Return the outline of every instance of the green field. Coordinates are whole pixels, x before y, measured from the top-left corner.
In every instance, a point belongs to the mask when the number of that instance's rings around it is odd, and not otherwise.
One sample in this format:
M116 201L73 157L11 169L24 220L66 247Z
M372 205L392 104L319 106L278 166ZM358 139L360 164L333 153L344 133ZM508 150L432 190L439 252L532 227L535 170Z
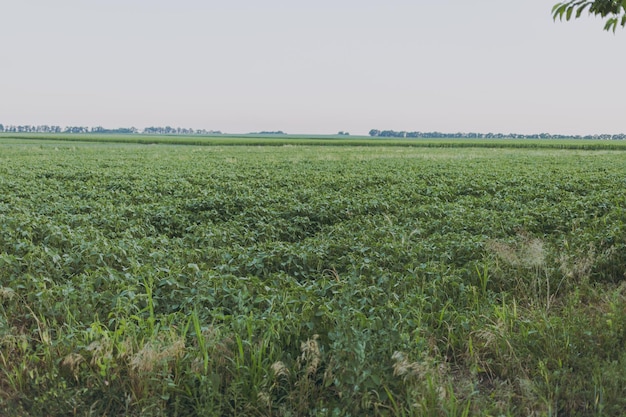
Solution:
M366 136L308 135L257 135L253 134L241 135L178 135L114 134L58 134L36 133L0 133L0 140L38 141L43 140L50 141L141 144L147 145L158 144L203 146L283 146L287 145L310 146L375 146L430 147L441 148L445 147L524 148L570 149L601 150L626 150L626 141L618 140L572 139L514 139L510 138L498 139L425 138L408 139L371 137Z
M621 142L563 141L402 141L318 139L225 139L163 138L139 143L132 137L101 138L85 137L8 138L0 138L0 416L231 416L363 416L620 416L626 408L626 152Z

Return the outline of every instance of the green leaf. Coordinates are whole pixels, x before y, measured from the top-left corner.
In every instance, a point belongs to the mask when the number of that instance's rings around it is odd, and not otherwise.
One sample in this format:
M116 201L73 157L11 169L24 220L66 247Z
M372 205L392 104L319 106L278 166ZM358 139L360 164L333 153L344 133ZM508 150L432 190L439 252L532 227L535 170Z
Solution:
M608 19L604 27L604 30L608 31L613 30L611 31L615 32L617 24L617 18L612 18Z
M553 7L552 12L554 21L558 18L561 20L563 15L567 8L567 4L559 3L558 3Z
M591 3L587 3L578 8L575 18L580 18L581 15L584 10L591 5Z
M562 7L562 4L560 3L556 3L552 8L552 13L553 15L557 15L558 14L558 10Z

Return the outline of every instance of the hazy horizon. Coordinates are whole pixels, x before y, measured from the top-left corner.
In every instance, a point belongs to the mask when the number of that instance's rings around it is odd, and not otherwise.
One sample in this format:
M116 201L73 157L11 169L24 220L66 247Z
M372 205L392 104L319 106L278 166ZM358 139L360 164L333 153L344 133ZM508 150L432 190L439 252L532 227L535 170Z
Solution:
M0 124L13 125L103 126L107 128L165 126L223 131L230 134L281 130L291 134L333 134L343 130L355 135L366 135L370 129L419 131L581 135L626 132L621 101L626 89L620 81L626 67L626 30L618 28L615 34L604 32L602 20L586 16L575 22L553 22L550 11L556 0L527 0L521 2L441 0L437 2L403 0L384 2L372 0L304 3L283 0L218 2L197 0L165 1L95 1L63 0L59 2L7 0L0 8L5 18L0 33L5 40L0 57Z

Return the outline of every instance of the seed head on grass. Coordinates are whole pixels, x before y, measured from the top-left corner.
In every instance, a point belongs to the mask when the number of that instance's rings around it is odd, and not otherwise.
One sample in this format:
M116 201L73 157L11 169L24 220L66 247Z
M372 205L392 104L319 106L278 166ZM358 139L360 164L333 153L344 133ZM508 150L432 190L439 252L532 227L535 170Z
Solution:
M574 256L563 254L559 257L559 267L564 276L574 280L579 281L588 277L596 261L596 252L594 247L590 246L587 254L579 253Z
M494 240L487 243L487 247L495 256L506 264L512 266L516 266L520 264L520 261L517 252L513 246L503 242Z
M183 355L185 351L185 345L183 339L178 339L165 346L158 343L150 342L146 343L142 349L133 356L130 362L130 365L132 369L140 373L151 373L157 365L170 364L170 363Z
M394 376L400 376L405 380L409 379L413 377L422 378L426 375L427 371L427 367L425 365L418 362L411 362L406 354L402 352L396 351L392 356L392 360L394 360L393 371Z
M544 248L543 242L539 239L535 239L537 238L525 241L521 248L522 262L523 265L528 268L540 268L545 265L546 257L546 252Z
M211 361L217 366L226 366L232 359L235 354L233 350L234 340L234 336L223 334L220 328L211 325L207 328L202 330L202 336L204 340L204 345L211 349L212 356Z
M78 383L78 374L81 363L85 362L85 358L81 355L76 353L71 353L64 358L61 364L63 368L64 367L69 371Z
M272 404L272 399L270 394L264 391L260 391L257 395L257 400L258 398L259 403L266 407L270 408Z
M92 366L96 366L98 363L104 359L107 360L112 360L112 354L109 340L98 340L91 343L87 348L88 351L92 352L91 363Z
M14 290L8 287L0 287L0 299L9 301L12 300L15 295L16 295Z
M286 365L281 361L277 361L271 365L271 369L276 379L284 378L288 378L290 374L290 372Z
M146 343L141 350L134 355L133 356L130 362L130 368L139 373L149 373L152 371L155 364L158 361L159 351L154 345L150 343Z
M309 377L316 373L321 362L321 353L318 341L319 335L315 334L312 338L306 341L301 343L301 350L302 354L299 358L299 364L306 364L306 373Z
M136 342L130 337L126 337L122 342L117 345L117 353L116 355L117 359L125 360L128 357L133 355L136 349Z
M510 244L500 241L495 240L488 243L487 248L501 260L507 264L514 267L520 267L529 269L540 268L545 265L546 257L546 251L543 243L540 239L534 238L521 234L519 243L514 244Z

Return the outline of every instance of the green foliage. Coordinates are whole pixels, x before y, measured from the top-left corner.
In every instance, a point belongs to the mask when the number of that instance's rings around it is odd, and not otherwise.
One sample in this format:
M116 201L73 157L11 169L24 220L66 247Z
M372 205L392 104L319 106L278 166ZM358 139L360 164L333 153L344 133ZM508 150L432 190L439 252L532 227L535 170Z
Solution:
M409 137L401 139L390 137L377 138L324 136L301 136L295 135L268 137L248 135L193 136L145 135L65 134L16 133L0 133L0 138L7 143L15 142L19 143L25 140L35 142L44 141L49 144L55 142L62 147L66 147L68 142L111 144L119 143L149 145L161 144L199 146L272 146L279 147L291 145L298 146L328 146L337 147L368 146L431 147L475 148L479 147L494 148L524 148L577 149L595 150L600 149L626 149L625 134L606 134L568 137L563 135L538 134L523 139L517 134L506 135L500 134L485 137L480 139L465 137L435 135L431 136Z
M132 415L140 416L234 415L315 416L621 415L624 408L626 322L624 181L626 168L623 151L554 149L470 148L187 146L0 141L0 415Z
M552 10L554 19L566 20L569 21L572 17L579 18L586 9L589 13L606 19L604 30L615 32L618 24L624 28L626 25L626 1L620 0L569 0L569 1L557 3Z

